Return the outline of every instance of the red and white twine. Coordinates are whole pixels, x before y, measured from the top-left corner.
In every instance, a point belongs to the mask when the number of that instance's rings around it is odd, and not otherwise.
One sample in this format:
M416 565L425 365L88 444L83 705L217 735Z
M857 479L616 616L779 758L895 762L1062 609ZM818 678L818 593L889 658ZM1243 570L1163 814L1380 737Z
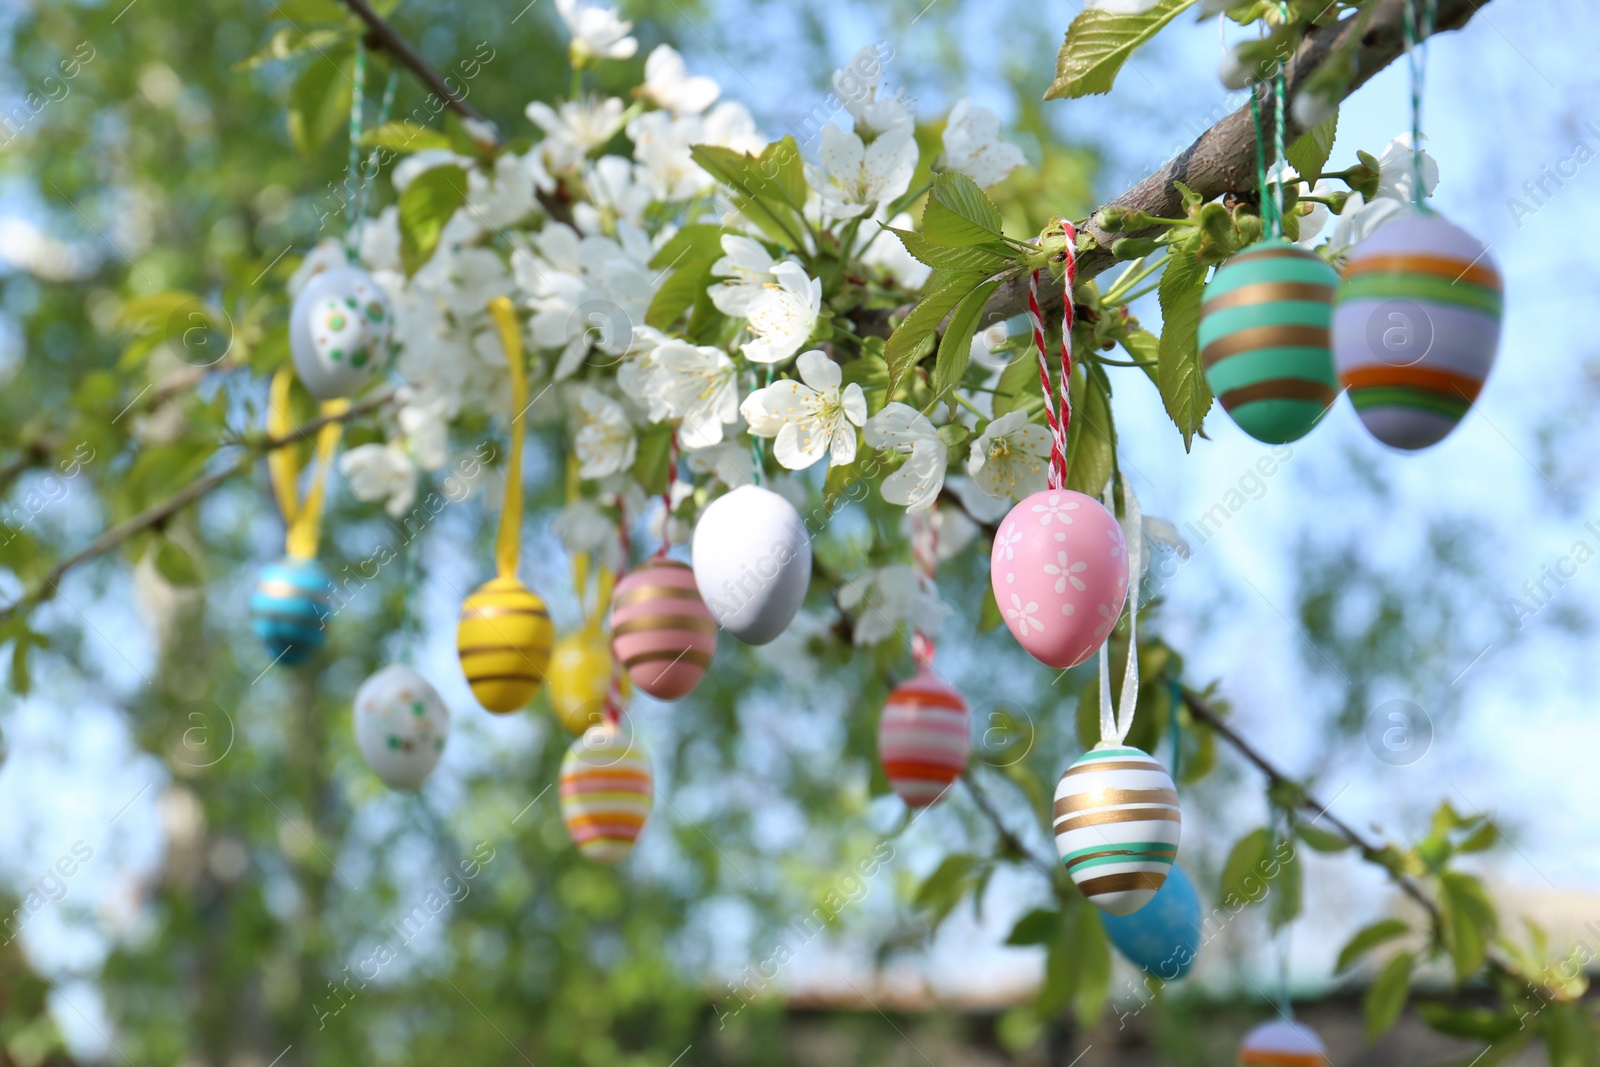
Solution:
M1032 272L1030 279L1028 310L1036 347L1045 414L1052 437L1052 452L1047 484L1050 489L1059 489L1065 486L1067 471L1067 447L1071 413L1069 393L1071 373L1071 336L1075 320L1073 298L1077 269L1075 248L1077 231L1071 222L1063 219L1060 223L1065 235L1062 332L1061 336L1059 408L1052 394L1048 352L1038 292L1042 269Z
M920 584L929 591L934 591L934 573L937 561L937 532L932 514L928 512L918 512L910 515L912 525L911 536L911 545L914 567ZM935 642L919 628L913 632L911 647L913 658L921 669L930 670L935 653Z

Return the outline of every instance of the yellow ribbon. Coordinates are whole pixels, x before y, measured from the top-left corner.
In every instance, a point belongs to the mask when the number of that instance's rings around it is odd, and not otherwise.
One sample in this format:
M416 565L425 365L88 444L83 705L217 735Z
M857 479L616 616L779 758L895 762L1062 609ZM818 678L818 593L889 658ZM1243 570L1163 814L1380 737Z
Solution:
M286 524L285 553L296 560L316 558L326 495L326 479L342 435L342 421L330 421L321 427L314 443L316 465L304 501L298 497L297 485L301 469L298 448L293 444L286 444L268 453L269 477L275 497ZM283 439L292 432L290 394L293 381L292 367L286 363L274 375L269 393L268 432L273 439ZM342 416L351 405L348 399L339 398L322 402L319 415L326 417Z
M520 331L512 303L508 297L500 296L490 301L487 311L495 321L506 356L511 379L513 415L510 432L510 453L507 466L505 498L497 536L495 553L498 577L515 578L518 567L520 551L520 536L523 513L523 491L521 469L527 387Z

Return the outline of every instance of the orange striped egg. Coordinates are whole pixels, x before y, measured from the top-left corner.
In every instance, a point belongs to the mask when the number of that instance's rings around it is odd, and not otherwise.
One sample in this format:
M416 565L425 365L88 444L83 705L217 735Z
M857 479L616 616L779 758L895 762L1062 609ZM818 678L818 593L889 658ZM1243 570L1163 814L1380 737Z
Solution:
M507 713L521 709L534 697L548 667L554 633L544 602L514 578L498 577L484 584L464 601L457 633L458 651L462 669L477 701L490 712Z
M1281 1019L1276 1019L1258 1026L1247 1035L1241 1047L1238 1061L1241 1067L1326 1067L1330 1064L1325 1045L1315 1033L1299 1022Z
M699 593L691 567L675 560L661 558L647 562L624 577L616 586L611 616L612 652L637 687L660 700L677 700L692 691L709 667L716 645L717 624Z
M1093 749L1068 768L1058 783L1054 803L1054 828L1057 850L1073 881L1092 903L1113 915L1128 915L1138 910L1160 890L1175 860L1181 828L1181 815L1174 783L1164 767L1138 748L1109 746Z
M939 799L966 767L970 748L969 708L961 693L926 669L891 692L879 722L878 741L880 760L892 787L908 806L921 809Z
M612 723L605 722L590 728L583 736L572 743L562 761L559 782L559 804L570 835L584 857L606 864L618 863L628 855L651 810L653 798L653 779L647 755L631 733Z

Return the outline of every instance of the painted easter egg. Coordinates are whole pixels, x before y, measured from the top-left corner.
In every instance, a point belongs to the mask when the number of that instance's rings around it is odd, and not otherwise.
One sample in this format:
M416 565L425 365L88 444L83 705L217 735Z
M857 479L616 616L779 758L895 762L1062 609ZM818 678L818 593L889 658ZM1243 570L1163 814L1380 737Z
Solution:
M534 697L548 667L554 633L544 602L514 578L498 577L484 584L464 601L457 632L458 652L462 669L479 704L491 712L508 713L522 708Z
M297 295L291 307L289 333L292 360L301 382L314 397L323 400L354 395L388 365L394 320L385 291L364 271L354 268L335 268L312 275Z
M635 685L650 695L663 700L678 700L694 689L710 665L716 646L716 621L700 595L692 568L676 560L660 558L647 562L624 577L615 588L611 614L612 651Z
M1092 497L1070 490L1060 489L1037 492L1018 503L1002 522L991 553L991 582L996 601L1013 636L1035 659L1060 670L1086 661L1104 643L1121 612L1126 597L1129 568L1122 528L1110 511Z
M1472 235L1435 214L1409 213L1388 220L1349 255L1334 317L1335 355L1340 377L1364 426L1381 442L1400 449L1420 449L1441 441L1465 415L1481 389L1497 353L1503 307L1503 279L1486 247Z
M572 735L581 735L600 719L609 690L612 667L609 645L604 635L586 628L562 637L555 642L546 672L551 707L563 727Z
M419 788L433 770L444 749L449 729L449 711L442 698L428 680L411 668L399 664L387 666L368 678L358 690L354 702L354 730L359 751L381 780L392 789L412 791Z
M879 757L893 790L911 807L922 808L936 802L965 769L970 749L970 715L968 705L960 692L926 669L891 691L878 724Z
M1299 1022L1279 1018L1262 1024L1251 1031L1241 1045L1238 1062L1243 1067L1327 1067L1330 1063L1324 1043L1310 1028Z
M1220 267L1205 288L1197 336L1206 379L1222 407L1247 434L1265 443L1287 443L1306 435L1331 405L1338 394L1331 344L1332 311L1339 284L1339 273L1317 254L1281 239L1266 239L1238 253Z
M261 639L275 662L291 665L302 663L325 644L327 620L331 617L332 584L325 569L316 559L285 558L263 569L250 599L252 629Z
M1146 905L1162 887L1175 860L1181 830L1181 815L1174 783L1164 767L1144 752L1132 747L1095 748L1071 765L1059 780L1054 799L1054 829L1057 851L1075 884L1099 908L1114 915L1130 915Z
M1161 887L1146 905L1128 916L1102 912L1100 917L1110 939L1124 957L1153 977L1169 982L1185 977L1193 966L1200 946L1201 914L1199 899L1191 882L1182 869L1174 863Z
M570 746L562 761L559 780L559 803L569 834L584 856L609 865L627 857L650 812L653 801L653 780L649 762L640 744L626 728L608 721L590 728Z
M811 576L811 548L807 530L798 513L781 495L760 487L746 484L713 501L700 516L692 538L693 572L698 590L716 622L738 640L751 645L766 644L782 633L802 605Z

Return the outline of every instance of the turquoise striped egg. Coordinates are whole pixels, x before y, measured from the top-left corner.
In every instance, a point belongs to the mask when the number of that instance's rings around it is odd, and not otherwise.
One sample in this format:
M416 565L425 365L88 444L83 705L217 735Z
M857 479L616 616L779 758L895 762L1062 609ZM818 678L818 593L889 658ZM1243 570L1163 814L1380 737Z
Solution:
M326 622L330 615L332 584L326 571L317 560L287 557L262 571L250 600L252 628L276 662L293 665L303 662L326 642Z
M1221 405L1245 433L1265 443L1287 443L1306 435L1331 405L1338 393L1331 342L1333 307L1340 279L1337 271L1319 256L1282 239L1268 239L1243 250L1223 264L1206 287L1201 308L1198 339L1206 380Z
M1165 768L1146 753L1131 746L1094 748L1069 767L1058 783L1054 803L1054 829L1057 851L1075 884L1099 908L1114 915L1129 915L1143 907L1161 889L1175 860L1181 829L1181 815L1174 783Z

